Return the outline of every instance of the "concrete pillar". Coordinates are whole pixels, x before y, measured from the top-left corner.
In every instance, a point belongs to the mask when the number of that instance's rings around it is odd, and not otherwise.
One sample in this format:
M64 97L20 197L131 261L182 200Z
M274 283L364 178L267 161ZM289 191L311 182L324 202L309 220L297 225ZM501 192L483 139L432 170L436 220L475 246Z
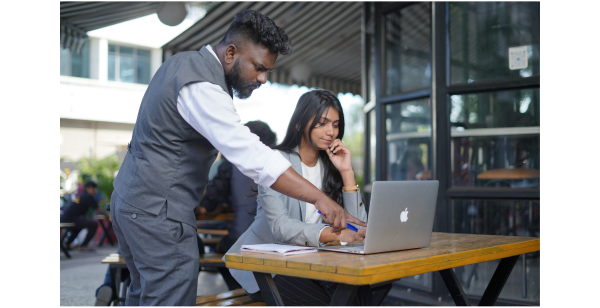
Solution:
M163 63L162 58L162 49L158 48L153 48L151 51L151 78Z
M89 78L92 79L98 79L99 77L99 39L94 37L90 37L88 38L89 42Z

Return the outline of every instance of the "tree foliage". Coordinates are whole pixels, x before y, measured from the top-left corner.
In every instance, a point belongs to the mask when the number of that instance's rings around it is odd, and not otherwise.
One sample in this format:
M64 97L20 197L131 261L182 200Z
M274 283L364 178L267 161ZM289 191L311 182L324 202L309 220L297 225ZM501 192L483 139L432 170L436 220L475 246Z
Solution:
M121 162L115 154L102 159L88 158L82 158L79 162L77 168L79 172L79 182L84 183L89 180L95 181L98 185L99 190L106 196L106 201L110 203L110 198L114 189L113 184L116 174L120 167Z

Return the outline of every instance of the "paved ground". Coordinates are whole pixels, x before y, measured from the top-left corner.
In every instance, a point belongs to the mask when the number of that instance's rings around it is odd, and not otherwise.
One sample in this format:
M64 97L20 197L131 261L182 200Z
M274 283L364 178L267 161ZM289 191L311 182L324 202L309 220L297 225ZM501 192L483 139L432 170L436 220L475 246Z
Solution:
M105 243L102 247L97 247L95 251L89 252L71 251L72 259L67 259L61 251L60 256L60 306L93 306L95 302L95 291L103 282L108 265L101 264L101 260L108 255L117 251L117 247L112 247ZM201 296L213 294L227 291L227 286L219 273L201 272L198 279L199 282L197 295Z

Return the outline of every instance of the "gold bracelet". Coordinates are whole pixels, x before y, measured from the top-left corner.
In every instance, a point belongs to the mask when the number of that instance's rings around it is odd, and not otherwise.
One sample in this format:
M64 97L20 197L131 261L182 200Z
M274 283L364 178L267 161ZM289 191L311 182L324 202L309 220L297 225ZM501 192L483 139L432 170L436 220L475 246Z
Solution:
M346 192L351 192L356 191L360 188L359 187L357 183L356 184L355 186L344 186L343 185L342 190Z

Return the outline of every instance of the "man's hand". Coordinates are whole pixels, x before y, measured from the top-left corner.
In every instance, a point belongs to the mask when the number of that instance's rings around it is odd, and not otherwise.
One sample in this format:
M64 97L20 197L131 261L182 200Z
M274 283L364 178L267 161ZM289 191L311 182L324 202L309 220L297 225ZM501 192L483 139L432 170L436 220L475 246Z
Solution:
M341 230L346 229L347 225L347 221L361 226L366 227L367 225L350 214L334 201L327 197L319 200L314 204L316 208L320 211L325 220L332 228L332 232L333 232L339 235Z
M291 197L309 203L314 204L316 209L321 211L324 216L326 222L332 227L332 231L339 235L341 231L346 228L346 223L350 222L360 226L366 227L368 225L349 214L343 208L305 179L297 173L290 167L283 173L271 187L274 190Z

